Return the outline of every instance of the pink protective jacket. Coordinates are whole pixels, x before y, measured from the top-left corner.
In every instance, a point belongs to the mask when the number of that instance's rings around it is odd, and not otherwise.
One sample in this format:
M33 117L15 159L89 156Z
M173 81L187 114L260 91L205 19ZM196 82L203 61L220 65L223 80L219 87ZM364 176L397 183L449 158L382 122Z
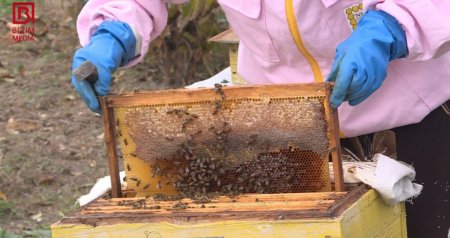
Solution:
M354 136L419 122L431 111L450 98L450 1L446 0L367 0L363 1L351 0L294 0L295 17L304 46L319 66L324 77L328 75L333 62L336 46L350 35L354 26L364 10L371 9L383 10L395 17L400 22L406 33L409 53L408 57L391 62L388 69L388 76L380 88L361 104L353 107L345 103L339 109L339 119L342 132L347 136ZM238 72L251 84L307 83L315 81L309 62L299 50L293 39L288 25L284 0L219 0L233 29L241 40L238 61ZM118 20L130 23L138 39L141 56L129 64L130 66L139 62L147 51L149 43L162 32L167 22L167 3L182 3L188 0L90 0L80 14L77 24L81 45L87 44L90 36L103 20Z

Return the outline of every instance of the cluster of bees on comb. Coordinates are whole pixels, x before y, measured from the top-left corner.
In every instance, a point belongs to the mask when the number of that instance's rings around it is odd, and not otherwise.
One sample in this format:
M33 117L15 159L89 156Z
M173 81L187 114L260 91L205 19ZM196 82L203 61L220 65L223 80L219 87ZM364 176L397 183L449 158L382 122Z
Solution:
M237 163L230 163L226 150L228 136L232 129L229 123L224 120L220 124L192 132L190 127L200 116L181 108L167 110L166 115L174 116L180 120L181 131L185 133L190 132L186 140L180 143L174 159L155 159L152 164L151 177L168 177L172 184L182 197L197 198L207 195L221 195L234 196L244 193L271 193L283 191L291 191L293 185L298 178L293 176L301 165L300 161L289 158L282 153L271 153L261 154L250 160ZM227 99L221 84L216 84L214 90L221 98L212 102L212 115L218 115L223 108L223 103ZM213 135L207 146L211 151L199 145L196 137L204 133L208 133ZM253 134L248 136L247 146L253 146L259 142L258 135ZM137 178L127 178L134 181L137 187L146 189L151 185L142 183ZM156 188L162 188L159 181ZM167 142L175 139L167 137ZM127 171L132 171L127 163ZM130 156L137 157L133 152ZM124 141L125 146L129 143Z

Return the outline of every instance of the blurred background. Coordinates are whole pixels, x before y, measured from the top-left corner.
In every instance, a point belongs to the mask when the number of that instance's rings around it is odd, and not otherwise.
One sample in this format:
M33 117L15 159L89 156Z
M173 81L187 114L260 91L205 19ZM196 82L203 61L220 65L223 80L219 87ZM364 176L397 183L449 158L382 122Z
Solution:
M50 237L50 225L77 209L76 198L87 193L98 178L108 175L101 119L89 111L70 84L72 55L75 50L80 47L75 26L77 15L83 6L84 0L36 0L35 41L13 43L11 35L12 20L12 0L0 0L0 238L21 237ZM177 88L210 77L229 65L227 46L207 42L208 38L224 30L228 27L223 13L214 0L193 0L183 5L169 5L169 24L161 36L153 42L148 54L143 62L130 69L115 72L112 87L112 93Z

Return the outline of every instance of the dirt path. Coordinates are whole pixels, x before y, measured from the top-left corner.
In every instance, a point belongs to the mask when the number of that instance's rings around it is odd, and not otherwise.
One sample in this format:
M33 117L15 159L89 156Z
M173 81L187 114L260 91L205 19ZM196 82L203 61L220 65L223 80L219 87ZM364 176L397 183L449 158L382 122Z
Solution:
M95 180L108 174L106 163L101 118L90 112L78 96L70 84L71 60L72 54L78 43L72 21L68 21L66 25L46 23L49 27L49 33L42 37L37 42L12 44L6 28L0 28L0 168L0 229L21 234L33 233L35 229L45 229L65 215L78 208L75 204L76 198L88 192ZM147 74L152 71L151 67L142 66L130 71L117 73L113 88L114 92L131 91L137 88L141 89L162 88L156 84L146 80ZM6 201L1 198L6 197Z
M11 44L8 40L2 39L0 47L0 192L7 196L7 201L0 201L0 228L10 231L17 232L47 227L75 208L75 199L89 190L95 179L107 174L101 123L100 118L87 110L70 85L70 56L57 46L51 47L52 41L45 40L34 43ZM76 46L76 41L66 41L69 45Z

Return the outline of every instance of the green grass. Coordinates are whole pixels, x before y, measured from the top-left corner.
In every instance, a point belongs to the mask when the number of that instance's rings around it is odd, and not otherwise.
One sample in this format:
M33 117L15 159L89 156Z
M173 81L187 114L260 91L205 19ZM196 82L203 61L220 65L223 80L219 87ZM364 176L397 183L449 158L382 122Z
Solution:
M6 215L10 214L12 211L12 207L10 203L6 201L2 200L0 200L0 217L4 217ZM1 235L0 237L1 238Z
M10 18L11 16L12 4L12 0L0 0L0 18ZM1 235L0 237L1 238Z
M5 231L0 228L0 238L19 238L20 236L9 233Z

